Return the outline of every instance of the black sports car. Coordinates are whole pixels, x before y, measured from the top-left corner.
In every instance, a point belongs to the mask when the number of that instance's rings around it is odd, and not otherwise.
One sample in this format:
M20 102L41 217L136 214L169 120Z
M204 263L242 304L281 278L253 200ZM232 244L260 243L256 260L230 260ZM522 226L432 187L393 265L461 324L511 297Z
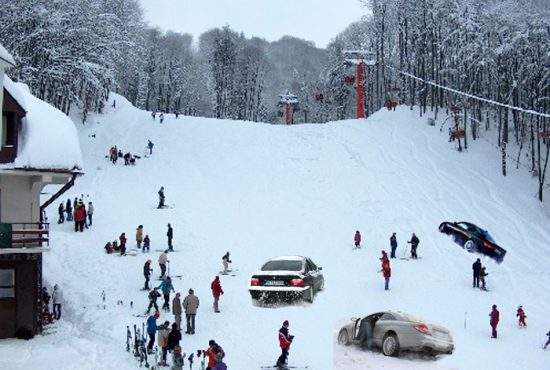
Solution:
M484 254L494 259L499 263L502 262L507 251L498 245L487 231L471 223L465 222L442 222L439 227L439 231L448 235L452 235L455 242L463 247L469 252L473 253L475 252Z

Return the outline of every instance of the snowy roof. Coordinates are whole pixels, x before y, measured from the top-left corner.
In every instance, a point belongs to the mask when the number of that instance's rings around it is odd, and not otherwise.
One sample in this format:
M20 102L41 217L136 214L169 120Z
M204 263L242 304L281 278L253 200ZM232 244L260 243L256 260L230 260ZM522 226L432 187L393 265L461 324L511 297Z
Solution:
M26 116L22 119L22 127L18 137L18 152L14 162L1 165L0 169L16 169L61 171L66 172L79 171L82 167L82 155L75 125L69 117L59 110L32 95L26 85L19 83L15 83L6 75L4 81L4 87L26 112Z
M300 256L278 256L280 257L271 258L269 261L283 260L294 261L300 261L304 260L304 257Z
M15 61L9 52L0 44L0 62L4 62L6 64L13 66L15 66Z

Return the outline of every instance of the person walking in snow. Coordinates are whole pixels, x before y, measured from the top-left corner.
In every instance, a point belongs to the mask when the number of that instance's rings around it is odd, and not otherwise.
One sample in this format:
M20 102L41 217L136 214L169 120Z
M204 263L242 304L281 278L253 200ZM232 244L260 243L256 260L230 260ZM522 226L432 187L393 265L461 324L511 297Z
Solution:
M151 354L155 340L155 336L157 331L157 319L159 318L160 314L157 309L155 313L149 316L146 323L147 329L147 333L149 337L149 341L147 346L147 350L148 354Z
M147 148L149 149L149 154L152 155L152 151L154 146L153 142L150 140L148 140Z
M290 346L293 341L294 336L290 335L288 330L289 326L289 321L285 320L282 326L279 330L278 334L279 344L282 353L277 360L275 367L282 367L286 366L288 358Z
M168 249L169 251L173 251L173 247L172 243L173 237L173 228L172 228L170 223L168 223L167 226L168 228L167 233L168 245Z
M170 291L174 291L175 292L170 276L167 276L161 283L158 287L161 291L163 295L164 299L164 303L162 307L162 309L167 310L169 310L169 305Z
M168 337L170 332L169 325L169 321L165 321L161 326L157 328L157 340L158 344L161 349L161 360L159 363L160 366L167 366L166 361L167 354L168 350Z
M393 232L391 237L390 238L390 243L391 249L390 258L394 259L395 257L396 259L395 255L396 249L398 245L397 243L396 234L397 233Z
M88 203L88 207L87 211L88 219L89 226L92 226L93 218L93 214L95 210L94 206L91 201L89 202Z
M58 220L58 224L64 223L65 217L65 211L63 203L60 203L59 207L58 208L59 219Z
M143 272L145 279L144 290L149 290L149 282L152 271L151 264L152 261L149 258L145 263L143 268Z
M473 273L473 287L476 288L476 287L479 288L480 279L480 275L482 266L481 262L479 258L477 258L477 260L473 263L472 267Z
M499 312L496 305L494 305L493 304L491 313L489 314L490 318L490 325L492 329L492 338L497 338L497 328L499 321Z
M185 310L186 320L186 334L195 334L195 319L198 308L200 303L198 297L194 295L194 289L189 289L188 293L189 293L186 297L183 302L183 306Z
M165 207L165 199L164 188L162 185L159 191L158 190L159 199L159 203L157 208L160 209Z
M146 248L148 253L150 249L150 239L148 235L146 235L143 241L143 246L142 250L145 254Z
M355 248L360 248L361 238L361 234L359 230L356 230L354 237Z
M213 306L214 310L214 312L219 313L219 304L218 306L220 296L224 294L224 292L221 286L220 279L219 281L219 276L216 276L214 280L212 281L211 286L212 293L214 300Z
M525 320L527 317L523 309L523 307L524 306L520 305L517 310L516 317L518 317L518 325L521 327L526 327L527 325Z
M148 308L146 312L148 314L153 306L154 307L157 312L159 311L157 303L157 299L162 295L158 292L158 288L156 287L152 290L150 291L148 297L150 301Z
M546 334L548 337L548 339L544 346L544 350L545 349L549 346L547 345L550 345L550 331Z
M417 253L417 248L420 241L419 240L417 236L413 233L410 241L406 242L411 244L411 257L412 259L416 259L418 258Z
M85 220L86 220L86 211L82 203L79 203L76 207L74 214L75 232L79 231L83 232Z
M161 125L163 123L164 119L164 115L162 112L159 117Z
M391 271L390 262L385 251L382 251L382 258L379 259L382 261L382 273L385 280L385 290L389 290L389 283L391 275Z
M151 115L153 119L154 121L156 117L156 113L154 110L153 112L152 110Z
M53 311L54 319L59 320L61 316L62 302L62 293L60 288L56 283L55 285L52 293Z
M124 232L119 236L119 240L120 244L119 243L120 253L121 255L125 255L127 238L126 237L125 233Z
M232 262L230 259L230 252L228 251L222 258L223 271L221 271L225 274L227 274L229 270L229 263L233 263Z
M168 351L173 352L176 347L180 345L180 342L182 338L180 329L179 328L176 322L172 324L172 329L168 335L168 341L167 345Z
M480 289L486 291L486 283L485 278L488 274L486 271L486 267L483 267L482 265L480 272L479 278L480 278L481 285Z
M179 329L181 329L181 318L183 310L181 301L180 297L181 297L180 293L178 291L172 301L172 312L174 316L174 321L178 326Z
M141 248L141 245L143 241L143 225L139 225L136 230L136 243L138 248Z
M162 279L165 275L167 267L167 263L169 263L167 252L169 251L165 250L164 252L160 254L158 261L161 272L160 278Z
M72 212L73 212L71 200L69 199L68 198L66 203L65 210L65 211L67 215L66 219L68 222L73 221L73 217Z

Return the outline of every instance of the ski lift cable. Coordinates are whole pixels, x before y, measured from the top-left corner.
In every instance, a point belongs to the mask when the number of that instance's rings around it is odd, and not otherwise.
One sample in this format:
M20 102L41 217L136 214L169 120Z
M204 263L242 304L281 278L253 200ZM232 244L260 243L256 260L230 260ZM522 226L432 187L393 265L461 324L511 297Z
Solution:
M431 81L425 80L410 73L402 71L392 66L386 64L385 66L405 76L422 82L426 84L434 86L447 91L473 99L505 108L529 114L546 118L550 118L550 114L538 112L533 110L526 109L502 103L492 100L474 95L441 85Z

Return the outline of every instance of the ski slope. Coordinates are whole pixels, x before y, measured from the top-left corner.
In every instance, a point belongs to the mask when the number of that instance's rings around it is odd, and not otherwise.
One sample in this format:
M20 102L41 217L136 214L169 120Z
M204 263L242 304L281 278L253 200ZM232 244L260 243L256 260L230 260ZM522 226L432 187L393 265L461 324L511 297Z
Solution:
M134 369L139 365L125 349L125 327L145 320L132 315L144 312L148 302L146 294L139 290L143 285L142 266L149 257L153 260L154 277L158 277L157 250L166 247L166 223L173 224L175 253L170 254L170 273L184 275L173 283L183 296L192 287L200 300L195 336L182 335L184 352L206 349L209 339L215 339L224 349L229 370L251 370L274 363L279 355L277 331L285 319L290 321L290 333L296 336L290 352L289 364L308 365L311 370L344 369L519 369L547 369L550 353L540 349L550 325L545 305L550 299L550 232L548 216L533 194L535 187L523 172L512 170L506 179L498 174L499 161L492 148L478 141L466 153L458 153L437 128L427 126L417 113L403 107L394 112L380 111L365 121L352 120L319 125L283 126L166 115L162 125L148 113L137 109L115 94L118 107L93 118L79 131L86 173L63 199L87 194L95 206L94 225L83 233L73 233L71 224L56 225L56 203L47 210L52 226L52 251L43 256L45 285L60 284L65 300L62 319L49 329L50 333L28 342L13 340L0 341L0 369ZM351 317L369 314L381 310L401 310L445 326L454 334L455 353L432 360L417 356L392 358L335 344L338 327ZM310 256L324 271L325 289L310 303L264 307L252 304L247 289L249 276L270 257L296 254ZM501 266L482 258L487 268L489 293L471 288L471 265L477 256L466 253L436 229L442 221L470 221L488 229L499 244L509 251ZM391 292L384 292L379 259L381 249L389 249L389 236L396 231L399 244L397 254L401 256L413 230L420 237L419 261L392 260ZM151 253L125 257L104 254L103 246L125 232L132 248L136 227L141 223L152 241ZM230 250L237 277L222 276L221 314L213 313L210 283L221 267L221 256ZM148 138L156 144L152 157L139 159L135 167L111 164L105 156L112 145L142 155ZM501 315L498 340L490 339L489 314L492 303L498 305ZM529 322L528 329L518 329L514 313L519 303L525 307ZM157 210L157 190L164 185L169 209ZM364 249L352 250L355 229L362 231ZM106 293L106 310L101 307L101 291ZM159 323L174 317L162 311Z

